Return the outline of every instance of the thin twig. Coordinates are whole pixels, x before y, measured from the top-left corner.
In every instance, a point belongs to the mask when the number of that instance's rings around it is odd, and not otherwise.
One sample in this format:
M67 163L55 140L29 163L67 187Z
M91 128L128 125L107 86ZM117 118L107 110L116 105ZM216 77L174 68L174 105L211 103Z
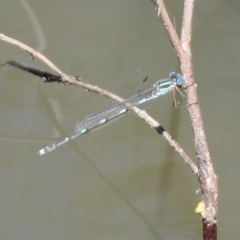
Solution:
M180 40L170 19L168 14L164 3L163 0L151 0L154 4L157 9L158 13L158 17L159 16L168 35L171 43L174 49L175 50L179 60L181 60L181 59L184 54L183 49L182 49ZM181 61L180 62L181 64ZM185 79L185 76L184 77Z
M37 57L48 65L48 66L61 75L62 73L62 71L58 68L48 59L40 53L36 51L30 47L19 41L15 39L9 37L3 34L0 34L0 39L2 40L10 43L16 45L32 54L32 55Z

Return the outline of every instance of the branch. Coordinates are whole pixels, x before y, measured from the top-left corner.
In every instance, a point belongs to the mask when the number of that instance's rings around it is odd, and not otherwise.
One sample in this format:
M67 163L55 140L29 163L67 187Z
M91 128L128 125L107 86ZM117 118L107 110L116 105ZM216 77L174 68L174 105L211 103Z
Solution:
M8 42L14 45L16 45L30 53L32 56L36 56L37 57L48 65L48 66L61 75L62 73L62 71L58 68L48 59L40 53L31 48L23 43L14 39L4 35L5 34L0 34L0 40Z
M192 56L190 44L191 44L192 19L193 13L194 0L185 0L181 35L181 41L180 41L167 13L163 0L151 0L157 9L158 15L162 21L163 24L171 42L177 54L182 72L182 74L186 82L186 94L189 112L193 128L195 146L199 168L199 173L198 178L201 186L202 194L202 198L206 206L205 210L201 213L204 219L204 224L215 225L216 221L217 206L218 186L217 176L214 171L209 152L205 134L203 124L195 83L192 65Z

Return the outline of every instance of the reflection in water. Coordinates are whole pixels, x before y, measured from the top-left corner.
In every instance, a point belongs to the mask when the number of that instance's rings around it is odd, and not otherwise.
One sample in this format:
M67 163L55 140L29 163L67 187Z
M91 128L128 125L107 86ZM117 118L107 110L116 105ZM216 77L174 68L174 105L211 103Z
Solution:
M33 26L33 32L35 33L37 42L38 42L38 46L35 48L38 52L42 52L45 50L46 46L46 40L45 35L40 24L36 14L35 13L31 7L26 0L20 0L20 3L21 1L23 7L26 11L28 18L29 16L29 21Z

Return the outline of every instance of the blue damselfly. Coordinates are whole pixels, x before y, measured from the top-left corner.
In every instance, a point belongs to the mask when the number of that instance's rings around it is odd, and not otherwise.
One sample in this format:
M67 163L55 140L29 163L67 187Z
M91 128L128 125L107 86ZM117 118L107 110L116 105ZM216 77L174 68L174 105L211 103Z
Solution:
M124 102L115 104L101 111L92 114L85 117L81 119L76 123L74 133L69 137L67 137L60 141L51 144L45 147L38 151L38 155L43 155L51 151L65 143L75 138L80 135L85 134L106 125L119 117L123 116L125 114L134 107L150 100L156 98L176 89L181 88L184 83L184 79L178 74L174 72L171 72L168 79L159 80L150 88L142 91L125 100Z

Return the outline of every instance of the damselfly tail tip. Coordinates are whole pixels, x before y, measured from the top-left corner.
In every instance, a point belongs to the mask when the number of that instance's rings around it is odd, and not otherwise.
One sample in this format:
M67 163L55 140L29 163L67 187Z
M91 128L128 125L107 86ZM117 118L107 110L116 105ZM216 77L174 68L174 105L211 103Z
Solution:
M41 156L51 151L65 143L69 141L71 138L66 137L65 139L64 137L64 139L60 141L49 145L41 149L36 153L40 156Z
M41 156L53 150L57 147L55 144L50 144L52 145L49 145L41 149L36 153L40 156Z
M50 148L49 146L46 147L41 149L36 153L40 156L41 156L53 150L55 147L54 148Z
M37 152L37 155L41 156L47 153L46 152L44 149L44 148L40 150Z

